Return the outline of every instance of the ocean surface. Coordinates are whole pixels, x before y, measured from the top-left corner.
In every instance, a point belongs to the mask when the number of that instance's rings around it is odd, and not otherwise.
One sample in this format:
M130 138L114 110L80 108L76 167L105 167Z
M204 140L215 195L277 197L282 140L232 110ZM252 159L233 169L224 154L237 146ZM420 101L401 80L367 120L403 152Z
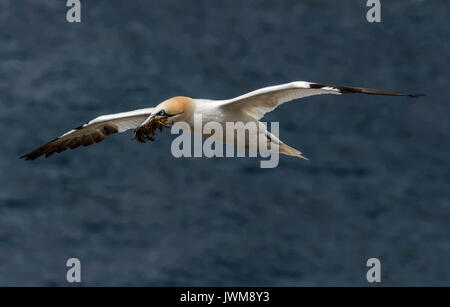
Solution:
M366 22L366 1L246 1L171 1L82 1L81 23L67 23L65 1L0 0L0 285L66 285L66 260L73 257L81 260L82 285L215 286L252 285L257 286L366 285L367 258L380 258L382 285L450 285L450 52L449 1L382 1L381 23ZM99 115L153 106L170 97L181 95L197 98L226 99L265 86L303 80L427 94L424 99L359 95L317 96L286 103L263 119L280 122L280 139L301 150L310 161L282 156L276 169L260 169L260 158L175 158L169 153L173 137L168 131L152 143L140 144L132 139L132 133L111 136L101 143L30 162L17 157Z

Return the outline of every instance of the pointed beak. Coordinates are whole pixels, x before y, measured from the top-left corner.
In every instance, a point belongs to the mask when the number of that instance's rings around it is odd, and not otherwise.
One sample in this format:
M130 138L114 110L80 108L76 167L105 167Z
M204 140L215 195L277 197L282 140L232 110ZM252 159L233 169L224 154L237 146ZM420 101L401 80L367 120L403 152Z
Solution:
M151 121L155 116L156 115L151 114L141 125L141 126L145 125Z

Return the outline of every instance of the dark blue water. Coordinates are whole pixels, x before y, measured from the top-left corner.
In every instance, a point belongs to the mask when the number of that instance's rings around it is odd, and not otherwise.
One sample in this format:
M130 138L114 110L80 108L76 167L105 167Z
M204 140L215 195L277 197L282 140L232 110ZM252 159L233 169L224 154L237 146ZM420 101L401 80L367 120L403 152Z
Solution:
M0 285L67 285L65 261L72 256L81 259L84 285L366 285L366 259L374 257L381 259L383 285L450 285L450 105L449 82L450 50L449 5L447 1L382 1L382 23L367 23L365 1L83 1L81 25L67 23L65 1L0 1L0 216ZM176 94L202 98L229 98L262 87L295 80L306 80L427 94L426 99L353 95L312 97L283 105L264 119L280 122L280 139L304 152L310 161L283 156L277 169L260 169L258 159L174 159L170 154L171 134L167 134L153 143L140 144L132 140L131 133L113 136L101 143L32 162L19 161L18 156L98 115L152 106Z

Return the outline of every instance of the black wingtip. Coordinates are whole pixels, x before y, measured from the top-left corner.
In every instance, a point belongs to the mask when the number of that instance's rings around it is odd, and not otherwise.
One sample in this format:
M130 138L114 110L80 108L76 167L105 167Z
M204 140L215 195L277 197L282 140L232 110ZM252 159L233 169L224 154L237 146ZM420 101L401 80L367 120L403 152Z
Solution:
M32 159L30 155L31 154L26 154L21 156L20 155L19 159L23 159L27 161L33 160Z
M423 94L408 94L407 96L412 98L421 99L427 95Z
M36 151L31 152L27 154L20 156L19 159L23 159L27 161L31 161L36 159L45 154L40 151L36 150ZM47 156L48 155L44 156L47 157Z

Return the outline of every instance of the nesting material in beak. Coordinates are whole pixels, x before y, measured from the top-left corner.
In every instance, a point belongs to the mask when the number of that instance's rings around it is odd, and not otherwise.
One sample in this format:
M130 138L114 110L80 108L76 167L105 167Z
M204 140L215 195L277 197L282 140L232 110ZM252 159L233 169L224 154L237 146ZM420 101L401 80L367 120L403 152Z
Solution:
M134 130L134 138L139 141L139 142L144 143L149 140L154 141L154 137L156 134L158 128L161 132L163 128L167 128L171 126L171 125L167 123L168 116L163 116L165 117L154 117L146 124L139 127Z

